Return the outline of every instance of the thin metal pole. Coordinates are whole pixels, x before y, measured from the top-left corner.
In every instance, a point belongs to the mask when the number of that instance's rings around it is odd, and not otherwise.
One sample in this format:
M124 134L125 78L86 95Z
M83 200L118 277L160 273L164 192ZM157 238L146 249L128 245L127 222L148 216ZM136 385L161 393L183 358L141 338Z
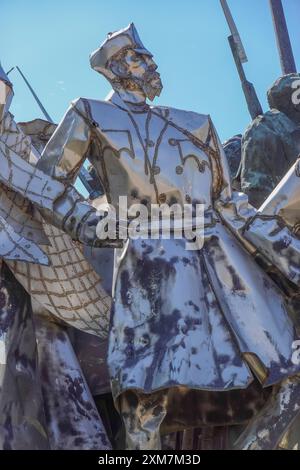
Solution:
M16 66L16 68L22 77L29 89L36 101L41 110L46 118L49 122L54 123L54 122L47 112L35 92L26 78L18 66Z
M11 67L11 69L10 70L6 72L7 77L11 71L14 70L15 67Z
M283 74L295 73L297 72L291 44L288 30L284 12L282 2L281 0L269 0L272 13L273 20L276 38L280 59L282 71Z

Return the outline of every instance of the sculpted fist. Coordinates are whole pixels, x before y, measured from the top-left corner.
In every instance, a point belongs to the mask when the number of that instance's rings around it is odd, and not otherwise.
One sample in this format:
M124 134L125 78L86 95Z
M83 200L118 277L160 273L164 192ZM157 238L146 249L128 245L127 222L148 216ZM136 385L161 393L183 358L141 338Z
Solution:
M116 239L104 239L98 238L97 233L97 226L101 219L96 211L91 211L78 226L78 239L81 243L96 247L102 247L119 248L123 246L122 240Z

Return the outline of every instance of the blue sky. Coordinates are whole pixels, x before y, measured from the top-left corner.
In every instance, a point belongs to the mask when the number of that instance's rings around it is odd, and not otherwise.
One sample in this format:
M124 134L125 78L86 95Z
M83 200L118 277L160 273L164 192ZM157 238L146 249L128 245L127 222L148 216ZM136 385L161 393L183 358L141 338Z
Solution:
M227 39L229 32L218 0L84 0L54 0L41 2L37 0L1 0L0 59L6 71L13 65L19 65L35 89L49 113L56 122L60 120L72 99L81 96L103 100L110 88L104 78L90 69L88 57L90 52L102 42L108 32L116 30L134 21L145 46L153 52L159 67L165 88L156 103L211 114L222 140L245 130L250 120ZM281 73L268 0L228 0L241 35L249 60L245 67L247 78L254 83L263 107L267 110L266 90ZM13 71L10 76L15 88L15 94L12 111L18 121L41 117L41 113L17 72ZM299 36L300 0L283 0L298 69L300 69L300 45Z

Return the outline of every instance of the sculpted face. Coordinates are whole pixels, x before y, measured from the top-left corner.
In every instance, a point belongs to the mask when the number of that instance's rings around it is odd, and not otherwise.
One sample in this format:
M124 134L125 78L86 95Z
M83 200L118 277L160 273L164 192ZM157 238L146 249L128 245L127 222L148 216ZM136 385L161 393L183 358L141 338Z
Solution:
M125 53L113 66L113 72L121 78L128 79L136 84L139 89L143 91L147 98L148 98L152 101L155 97L160 95L163 86L160 78L160 74L156 71L157 65L151 56L138 53L131 49L128 49Z

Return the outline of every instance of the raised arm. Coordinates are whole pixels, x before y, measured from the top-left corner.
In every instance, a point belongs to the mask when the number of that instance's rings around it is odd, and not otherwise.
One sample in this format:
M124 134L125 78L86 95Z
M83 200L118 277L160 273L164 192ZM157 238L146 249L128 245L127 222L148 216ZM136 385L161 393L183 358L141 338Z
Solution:
M55 178L67 183L73 183L83 163L86 158L87 152L91 143L91 126L85 113L84 100L78 99L72 103L47 144L37 165L42 170Z
M53 213L43 212L43 215L47 221L59 227L69 233L72 238L87 244L94 244L96 240L96 225L99 219L97 218L95 209L89 204L82 197L72 184L75 180L78 173L86 158L91 142L92 131L90 122L86 117L84 105L84 100L80 99L72 103L44 150L40 159L37 164L38 168L42 170L47 174L64 183L66 188L64 193L55 201Z

